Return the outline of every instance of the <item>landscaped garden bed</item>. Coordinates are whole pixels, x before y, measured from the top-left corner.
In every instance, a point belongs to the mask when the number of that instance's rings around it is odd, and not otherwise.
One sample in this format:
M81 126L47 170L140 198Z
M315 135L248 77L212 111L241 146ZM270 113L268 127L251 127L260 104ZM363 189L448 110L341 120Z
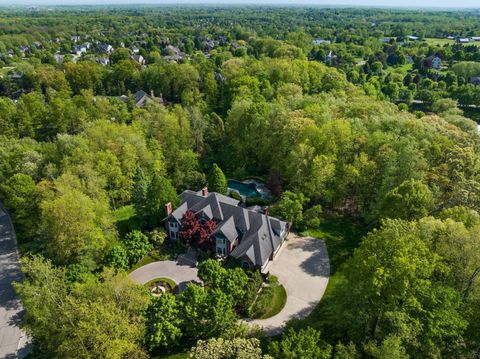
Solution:
M262 287L256 299L252 305L250 311L251 315L249 316L253 319L266 319L274 316L280 312L285 305L287 297L286 291L284 287L278 281L277 277L270 275L268 284Z
M160 295L164 293L171 293L176 294L178 291L178 287L177 283L173 280L169 278L161 277L153 279L145 284L145 287L148 288L153 295Z

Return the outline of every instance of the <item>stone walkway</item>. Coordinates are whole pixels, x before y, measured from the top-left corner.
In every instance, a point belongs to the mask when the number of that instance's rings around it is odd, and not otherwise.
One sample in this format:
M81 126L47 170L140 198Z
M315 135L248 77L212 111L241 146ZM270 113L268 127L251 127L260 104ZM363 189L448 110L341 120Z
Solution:
M20 269L16 238L13 226L8 215L0 202L0 359L7 359L22 358L27 354L30 349L30 344L28 339L19 327L23 314L23 308L18 298L16 297L12 282L22 280L22 274Z
M275 335L280 333L284 328L287 322L293 319L303 319L311 313L322 297L326 289L329 279L330 269L327 249L325 244L322 240L310 237L300 237L291 233L278 254L265 270L278 277L280 283L285 287L287 294L287 300L285 306L280 313L270 318L262 320L253 320L248 322L262 327L268 335Z
M130 277L136 282L140 284L144 284L154 279L161 277L165 277L174 280L178 285L180 291L184 290L187 284L190 282L202 283L201 282L197 275L197 268L186 265L182 265L174 261L161 261L150 263L137 269L130 274Z

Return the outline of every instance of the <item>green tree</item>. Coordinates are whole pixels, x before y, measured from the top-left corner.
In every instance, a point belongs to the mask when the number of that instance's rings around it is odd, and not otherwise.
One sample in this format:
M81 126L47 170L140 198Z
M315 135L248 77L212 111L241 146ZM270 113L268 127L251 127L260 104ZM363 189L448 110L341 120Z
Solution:
M221 169L220 169L216 163L214 163L209 173L208 178L208 187L209 191L214 192L218 192L218 193L226 195L227 191L227 180L224 174Z
M178 196L169 179L162 176L155 175L150 184L148 190L148 195L146 203L146 208L149 220L150 227L158 227L163 219L166 215L165 210L165 205L171 201L174 207L178 202Z
M83 283L77 283L74 287L68 288L65 272L62 268L53 267L49 261L39 257L22 259L22 269L25 275L23 281L14 285L27 313L24 320L25 328L33 339L35 349L39 357L62 358L97 358L104 357L120 359L126 357L147 358L140 344L143 338L144 321L140 314L150 297L143 288L139 287L123 275L115 276L108 272L102 273L101 280L93 277Z
M161 296L153 299L146 312L147 322L147 329L146 340L151 351L152 350L159 347L167 348L178 344L178 340L182 335L180 328L181 321L180 320L178 305L173 295L169 293L166 293Z
M321 339L320 332L308 326L307 328L296 331L290 328L286 331L278 341L272 341L269 346L269 353L275 358L281 359L302 358L310 358L327 359L331 357L332 347Z
M386 194L381 212L381 217L386 218L417 219L426 216L433 207L434 201L433 195L428 187L420 181L416 180L407 180Z
M126 249L126 251L130 264L136 263L142 258L148 254L152 248L152 246L148 239L148 237L139 230L135 230L128 233L123 240L123 243Z
M106 264L111 267L121 270L127 270L129 267L129 258L128 253L124 246L119 244L112 247L106 258Z
M35 218L37 207L35 192L36 186L32 178L28 175L20 173L16 173L4 183L0 185L0 192L2 196L3 203L9 210L15 224L20 232L27 237L33 236L36 228Z
M269 359L272 357L262 354L259 340L255 338L244 339L244 338L225 339L221 338L214 338L207 341L199 340L195 346L191 348L189 355L190 358L195 359Z
M52 199L47 199L41 202L40 206L41 210L41 229L46 239L47 251L55 261L62 264L73 263L78 263L84 261L98 260L102 255L108 244L109 239L105 234L101 226L101 214L97 211L98 207L88 196L76 189L66 189L65 192Z
M273 208L273 213L288 221L289 222L295 224L293 225L300 224L303 220L303 204L307 201L302 193L297 194L290 191L285 191L282 195L280 200L278 204Z

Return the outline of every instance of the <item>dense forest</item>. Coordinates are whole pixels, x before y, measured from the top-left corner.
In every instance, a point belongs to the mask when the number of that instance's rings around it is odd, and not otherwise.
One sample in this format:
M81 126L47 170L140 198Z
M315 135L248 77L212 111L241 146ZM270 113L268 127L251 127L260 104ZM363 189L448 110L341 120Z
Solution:
M16 10L0 9L0 199L13 219L19 243L24 280L14 285L26 311L23 326L33 341L32 358L362 358L478 358L480 354L480 139L475 121L480 105L480 29L479 11L436 12L376 9L344 9L257 7L136 7L89 7ZM226 268L204 257L198 267L204 287L190 285L181 294L155 297L127 276L145 257L169 258L182 250L166 240L162 225L166 202L179 203L179 194L186 189L199 190L208 182L210 189L223 177L243 179L250 177L262 179L275 197L269 204L273 214L293 223L293 231L325 238L331 262L331 276L326 295L308 318L290 322L285 333L271 338L243 323L262 281L258 273L233 265ZM441 59L442 66L433 69L433 58Z

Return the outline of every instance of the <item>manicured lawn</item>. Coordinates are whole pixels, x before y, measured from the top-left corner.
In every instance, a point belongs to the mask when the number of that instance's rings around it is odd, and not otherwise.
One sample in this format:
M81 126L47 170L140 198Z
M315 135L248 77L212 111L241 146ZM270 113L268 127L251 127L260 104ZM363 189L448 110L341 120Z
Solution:
M170 253L165 252L159 249L153 249L149 254L144 257L138 262L134 265L132 267L129 271L129 274L138 268L139 268L147 264L158 261L167 260L171 258L171 257Z
M266 319L271 317L277 314L282 310L285 305L287 297L286 290L278 281L275 276L270 276L273 277L270 282L269 286L263 288L257 298L254 304L253 303L252 315L251 317L255 319Z

